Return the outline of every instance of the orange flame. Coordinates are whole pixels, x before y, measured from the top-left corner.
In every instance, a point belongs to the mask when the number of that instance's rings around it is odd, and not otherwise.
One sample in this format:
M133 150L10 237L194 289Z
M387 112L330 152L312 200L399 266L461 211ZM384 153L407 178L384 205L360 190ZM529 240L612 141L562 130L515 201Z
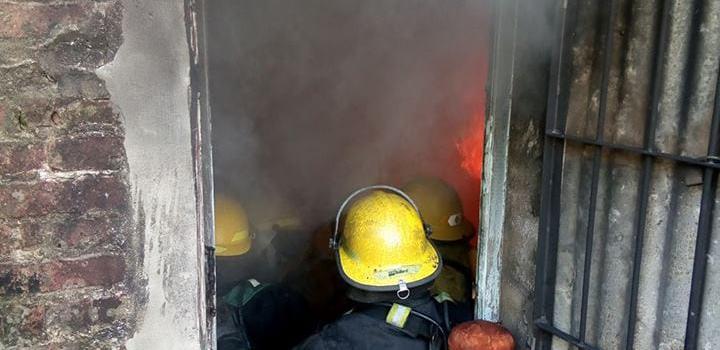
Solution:
M474 178L480 179L482 175L483 163L484 139L484 114L481 112L476 112L473 117L470 123L470 129L456 144L456 146L461 158L461 166L468 174Z

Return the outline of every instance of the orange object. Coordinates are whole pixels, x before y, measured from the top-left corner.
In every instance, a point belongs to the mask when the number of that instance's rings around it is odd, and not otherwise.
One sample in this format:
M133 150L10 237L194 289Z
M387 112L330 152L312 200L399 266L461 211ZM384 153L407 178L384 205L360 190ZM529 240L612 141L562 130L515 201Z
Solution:
M498 324L481 320L476 320L463 323L453 328L448 340L449 350L515 350L515 342L510 332Z
M460 166L471 176L476 179L482 179L485 126L484 111L481 110L472 117L469 128L464 137L457 142L456 146L462 160Z

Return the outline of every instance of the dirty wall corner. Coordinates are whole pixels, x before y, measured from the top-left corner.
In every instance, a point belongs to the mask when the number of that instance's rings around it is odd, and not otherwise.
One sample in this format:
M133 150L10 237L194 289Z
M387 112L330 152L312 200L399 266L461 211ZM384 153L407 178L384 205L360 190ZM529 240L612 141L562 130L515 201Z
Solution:
M535 284L535 257L537 246L540 194L540 180L542 176L542 151L551 46L553 37L552 14L554 1L519 0L515 2L503 2L502 6L514 6L510 15L518 22L512 28L509 21L496 33L495 72L491 83L497 100L509 103L507 107L497 102L492 104L493 113L503 112L494 117L506 119L494 127L495 146L486 148L487 156L506 168L502 178L493 190L497 192L504 191L504 196L483 194L489 202L482 207L493 208L494 212L487 210L491 215L501 211L502 216L495 221L501 228L500 262L503 270L500 276L499 321L512 332L520 348L532 348L534 327L533 310ZM494 184L498 173L489 174L492 182L486 180L487 185Z
M200 348L199 304L200 281L188 96L189 79L189 57L183 1L74 0L41 2L0 1L0 348Z
M107 83L113 101L122 113L126 127L125 146L127 150L133 209L144 238L142 271L147 283L147 305L134 335L127 344L128 349L164 348L183 349L200 349L200 279L196 213L188 96L190 81L189 47L186 34L185 9L183 1L162 1L142 2L124 1L123 37L124 41L112 63L103 67L101 75Z

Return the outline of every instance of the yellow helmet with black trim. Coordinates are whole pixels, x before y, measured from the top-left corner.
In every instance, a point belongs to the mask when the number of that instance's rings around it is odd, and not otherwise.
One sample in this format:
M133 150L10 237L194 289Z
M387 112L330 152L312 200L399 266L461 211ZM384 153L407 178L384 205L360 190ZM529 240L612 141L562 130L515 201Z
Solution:
M463 208L458 194L451 186L444 181L438 178L428 177L419 177L407 183L403 189L413 200L417 205L425 220L432 228L431 240L441 241L458 241L472 235L472 226L469 222L463 215Z
M215 198L215 230L216 252L216 256L237 256L242 255L250 250L252 243L252 237L247 216L243 208L240 203L229 197L218 194Z
M419 212L410 198L401 191L390 186L371 186L357 191L347 198L341 207L336 218L336 229L330 244L334 249L341 276L352 286L367 291L397 291L400 298L413 287L428 284L436 278L441 269L441 259L438 253L427 237L426 229ZM347 205L347 213L342 216Z

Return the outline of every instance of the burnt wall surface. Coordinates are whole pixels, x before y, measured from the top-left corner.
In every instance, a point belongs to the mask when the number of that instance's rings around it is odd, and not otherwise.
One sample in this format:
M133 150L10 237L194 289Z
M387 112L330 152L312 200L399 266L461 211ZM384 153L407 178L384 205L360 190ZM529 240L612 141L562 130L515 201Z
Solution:
M203 349L209 346L201 334L206 334L204 328L205 302L202 289L206 277L202 272L204 242L198 231L196 208L195 183L191 145L190 106L190 41L188 32L192 32L191 19L196 15L188 10L194 3L175 0L123 0L124 14L122 23L123 41L113 61L99 69L98 73L106 82L112 101L122 113L126 129L125 148L130 169L128 178L131 188L131 203L138 231L143 232L142 245L137 248L143 258L141 272L146 281L143 291L143 313L137 315L139 324L134 335L127 343L127 349Z
M607 1L572 1L568 3L567 62L559 68L566 73L557 92L536 81L551 79L549 63L533 52L550 52L554 33L549 41L533 39L526 26L532 22L519 10L509 138L506 223L503 242L501 308L501 321L514 333L523 349L533 346L533 300L537 291L534 280L540 215L542 162L545 127L545 101L555 99L555 91L567 99L559 107L560 118L567 118L567 125L558 132L604 142L679 156L698 162L705 161L715 100L720 42L720 8L717 1L635 1L614 1L615 13L611 30L612 53L607 59L607 73L603 73L607 39L605 33L610 13ZM621 349L631 342L637 349L680 349L684 348L703 185L703 168L665 158L646 160L639 153L609 148L598 153L596 210L590 213L595 146L584 146L578 141L567 141L561 151L565 158L560 167L559 227L552 314L554 327L574 336L580 335L584 268L589 261L587 311L585 341L602 349ZM707 268L696 348L711 349L718 343L718 276L717 260L720 223L717 211L717 194L707 194L715 202L707 257ZM638 238L643 173L649 173L643 236ZM603 130L596 132L602 104L606 107ZM525 50L540 42L551 44L541 51ZM555 337L552 348L573 348ZM591 236L593 240L591 252L586 258L585 250ZM655 127L648 129L650 114L654 111ZM634 318L632 333L628 334L631 312ZM637 271L636 286L633 290L633 269ZM603 74L606 74L607 88L603 93ZM588 228L591 213L594 219L592 230ZM664 22L667 29L663 36L659 32ZM552 6L547 9L555 14L559 7ZM629 304L634 293L636 304ZM664 41L665 53L659 50ZM663 20L663 8L668 14Z
M136 274L139 258L139 239L133 227L129 201L128 164L124 146L125 132L121 115L114 107L104 83L95 73L96 69L112 61L122 42L121 33L122 7L119 1L0 1L0 348L97 348L120 347L133 332L140 299L136 293L140 282Z
M500 322L512 332L519 349L529 349L533 345L533 309L535 278L535 260L538 231L543 155L543 140L553 37L554 1L520 0L516 2L505 2L502 6L516 7L514 39L509 37L513 32L509 30L507 36L496 37L496 40L515 40L513 69L509 76L512 81L512 90L508 92L511 103L507 150L507 169L505 211L505 220L501 251L502 270L500 284ZM510 52L497 52L495 58L509 60ZM498 152L495 148L486 152Z
M567 143L562 185L558 269L554 314L558 327L570 333L576 333L580 322L579 315L584 263L587 258L591 262L587 324L587 340L605 349L624 348L628 337L638 349L679 349L684 347L703 183L702 168L665 159L654 159L645 166L641 155L606 148L600 155L594 235L588 237L593 148L572 143ZM600 135L606 142L631 146L702 160L707 153L718 71L720 44L720 5L717 1L644 1L616 1L616 15L611 27L612 53L606 61L602 58L608 41L602 29L611 13L602 1L579 1L575 15L578 19L572 46L566 133L594 139ZM718 310L718 269L714 261L717 253L719 215L713 213L710 249L707 259L705 301L701 310L698 348L713 349L720 340ZM638 233L638 212L642 196L647 196L645 228ZM631 305L633 268L638 269L637 307ZM604 63L608 64L606 101L601 98ZM604 129L597 131L601 105L606 105ZM648 193L641 192L643 173L649 173ZM584 247L590 237L594 240L591 254L586 256ZM639 264L634 263L635 249L641 250ZM627 322L632 322L635 331L628 335ZM717 203L718 196L709 192L710 199ZM642 246L638 246L638 234L643 234ZM635 323L629 319L629 312L637 316ZM660 31L663 25L667 28L664 36ZM664 6L669 14L662 18Z
M704 183L712 181L699 166L663 157L659 158L606 146L600 153L595 147L568 140L565 145L560 198L560 223L553 316L555 326L569 334L580 334L583 285L587 283L586 341L603 349L622 349L631 341L638 349L680 349L685 346L695 253ZM567 116L566 134L622 145L703 161L707 153L717 83L720 43L720 4L716 1L637 1L616 1L613 13L605 1L578 1L568 7L575 20L569 40L568 82L560 88L568 92L567 106L560 112ZM712 349L720 342L718 304L720 273L716 263L720 221L716 206L712 215L709 253L698 258L707 261L705 299L698 316L700 320L697 348ZM592 195L595 158L597 162L596 202ZM569 348L568 344L555 340L555 348ZM643 174L648 174L647 191L643 191ZM706 196L717 204L718 195L710 192ZM609 39L604 29L613 18ZM584 266L590 266L587 282L583 273ZM590 254L586 254L586 247L592 238ZM641 211L647 214L644 219L637 214ZM630 304L636 294L637 305ZM605 115L604 125L597 120Z

